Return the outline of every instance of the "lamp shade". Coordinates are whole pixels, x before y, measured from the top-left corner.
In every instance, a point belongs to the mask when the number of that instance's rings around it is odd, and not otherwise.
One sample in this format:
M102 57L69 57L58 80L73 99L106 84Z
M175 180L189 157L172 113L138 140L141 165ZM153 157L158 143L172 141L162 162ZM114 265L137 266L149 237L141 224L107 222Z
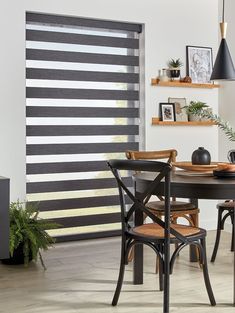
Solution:
M227 43L225 38L222 38L217 55L213 69L211 77L211 80L235 80L235 71L232 59L229 50Z

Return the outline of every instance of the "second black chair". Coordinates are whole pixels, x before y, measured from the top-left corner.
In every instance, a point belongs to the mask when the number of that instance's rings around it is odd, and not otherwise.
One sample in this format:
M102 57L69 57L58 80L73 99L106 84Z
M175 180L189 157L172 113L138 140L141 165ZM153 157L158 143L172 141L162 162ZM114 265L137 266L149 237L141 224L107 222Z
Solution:
M172 272L174 263L179 251L188 245L195 245L199 250L200 258L207 292L212 306L216 304L210 283L207 266L206 249L206 230L199 228L186 225L174 224L170 224L170 178L171 164L155 161L131 160L110 160L108 164L117 181L120 199L122 232L121 257L120 264L119 275L115 292L112 302L113 306L117 305L123 282L125 265L128 265L128 255L130 250L133 246L145 244L153 249L159 258L159 267L160 289L163 289L164 295L163 300L163 313L169 313L169 276ZM163 182L164 186L164 209L165 220L163 221L151 212L147 205L150 198ZM149 184L147 189L142 192L135 193L127 173L131 174L138 172L150 172L153 177ZM138 225L133 224L135 214L146 214L154 223ZM170 254L170 243L179 244L171 256Z
M234 222L235 202L234 200L229 201L229 200L226 201L217 205L218 213L217 227L216 238L214 247L211 259L211 262L214 262L216 257L219 245L221 233L221 230L223 230L226 219L229 218L231 219L232 227L232 234L231 247L231 251L234 251L235 246L234 239L234 229L235 227Z

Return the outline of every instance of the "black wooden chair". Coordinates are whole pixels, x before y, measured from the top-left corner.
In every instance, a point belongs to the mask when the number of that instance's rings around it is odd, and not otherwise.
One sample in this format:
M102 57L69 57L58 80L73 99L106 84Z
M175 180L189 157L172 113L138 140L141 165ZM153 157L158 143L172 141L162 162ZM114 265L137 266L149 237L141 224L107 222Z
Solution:
M216 304L210 283L207 266L205 236L206 238L206 230L186 225L174 224L170 224L170 180L171 164L155 161L131 160L109 160L108 164L117 181L120 199L122 232L121 257L119 275L116 288L112 302L113 306L117 305L123 281L125 265L128 264L128 255L131 248L135 245L144 244L152 248L159 258L159 280L160 290L164 291L163 313L169 313L169 275L172 273L174 262L180 250L188 245L194 245L199 248L200 256L200 262L202 266L206 288L212 306ZM147 205L148 201L163 179L164 179L164 186L165 220L163 221L151 212ZM139 171L156 173L155 177L144 192L135 194L133 185L130 181L128 182L127 173L131 174ZM138 211L146 215L154 222L149 224L134 225L134 214ZM179 243L171 256L170 254L170 244Z
M219 245L221 233L221 230L223 230L226 219L230 217L231 218L232 228L231 250L232 251L234 251L235 246L234 239L234 227L235 229L234 222L235 202L234 200L228 201L230 200L226 200L226 201L217 205L218 213L217 227L216 238L214 247L211 259L211 263L215 261Z

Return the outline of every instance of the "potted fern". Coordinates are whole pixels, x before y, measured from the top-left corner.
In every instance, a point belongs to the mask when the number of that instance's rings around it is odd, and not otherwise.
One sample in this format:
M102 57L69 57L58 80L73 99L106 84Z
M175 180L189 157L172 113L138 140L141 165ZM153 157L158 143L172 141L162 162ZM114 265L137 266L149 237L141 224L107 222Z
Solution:
M173 59L171 59L168 63L170 74L170 75L173 81L175 78L179 78L180 74L180 68L183 64L179 58L175 60Z
M41 250L46 250L55 242L53 238L45 231L47 230L57 228L59 225L50 221L41 219L38 217L39 213L38 205L27 203L29 202L23 203L18 201L10 203L10 208L9 212L10 220L10 244L9 248L10 254L10 258L2 260L2 263L7 264L24 264L26 267L31 260L37 260L38 256L44 269L46 269L41 253Z

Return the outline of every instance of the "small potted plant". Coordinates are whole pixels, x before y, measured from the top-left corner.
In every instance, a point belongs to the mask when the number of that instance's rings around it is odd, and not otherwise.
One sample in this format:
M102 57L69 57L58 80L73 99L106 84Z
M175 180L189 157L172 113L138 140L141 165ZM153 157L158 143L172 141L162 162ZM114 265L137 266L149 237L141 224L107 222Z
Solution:
M202 117L201 115L204 110L207 109L208 111L208 105L206 103L199 101L190 101L190 104L183 107L186 109L186 113L187 113L189 117L189 121L201 121Z
M57 228L59 225L50 221L41 219L38 216L39 212L38 205L33 205L28 202L24 203L17 201L10 204L9 214L10 218L10 237L9 244L10 258L2 260L2 263L7 264L13 265L18 264L24 264L26 267L31 260L37 260L38 256L44 269L46 269L45 265L42 258L41 250L46 250L56 241L45 231L47 230Z
M171 59L168 63L170 74L170 75L172 79L173 80L180 77L180 68L183 64L180 59L179 57L178 59L174 60L175 59Z

